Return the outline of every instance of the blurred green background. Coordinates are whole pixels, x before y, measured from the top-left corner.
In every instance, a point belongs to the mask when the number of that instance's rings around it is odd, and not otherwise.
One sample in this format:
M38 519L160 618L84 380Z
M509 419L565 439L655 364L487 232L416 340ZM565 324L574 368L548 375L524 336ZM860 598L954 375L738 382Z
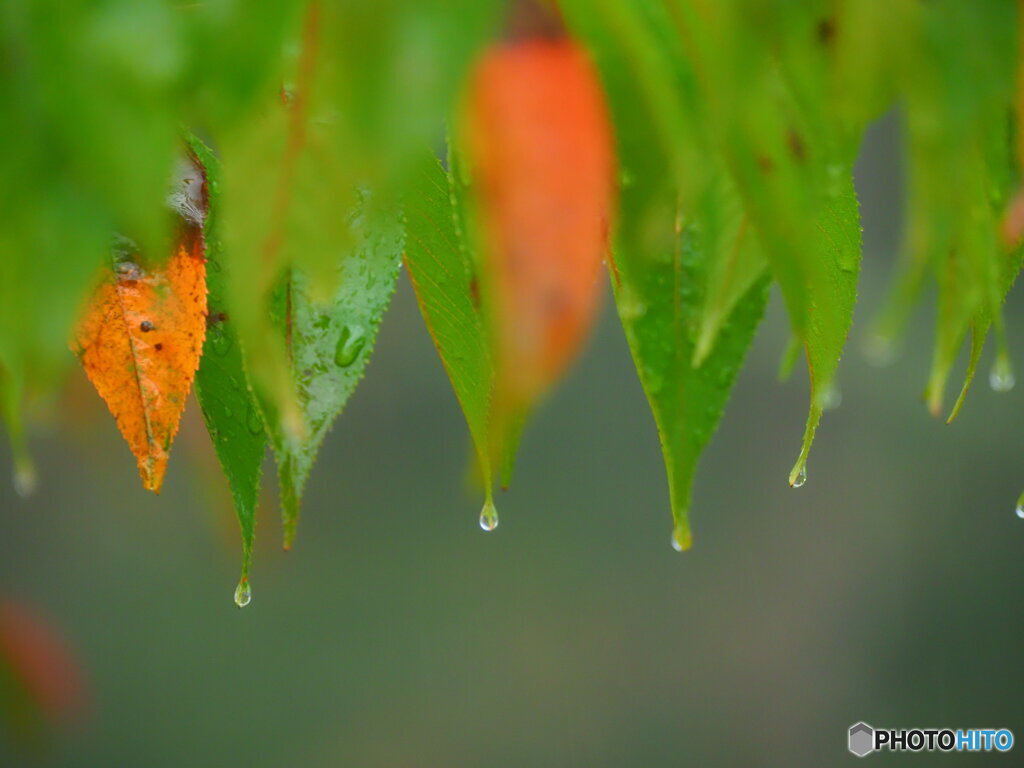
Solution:
M42 479L37 495L22 501L8 483L0 484L0 593L35 606L75 649L90 685L91 713L80 726L56 733L45 762L59 766L468 766L835 765L856 760L846 752L846 728L860 719L879 726L1008 727L1024 739L1023 580L1024 524L1012 511L1020 486L1024 387L995 395L980 377L959 420L950 427L928 417L918 398L929 368L931 310L921 309L897 364L872 369L859 353L868 319L880 303L901 230L901 170L893 117L872 128L857 173L865 230L864 278L849 349L839 374L843 404L823 420L804 489L790 490L785 479L799 447L808 394L802 369L783 387L774 377L788 326L776 295L697 478L693 507L694 549L682 555L669 548L671 521L657 436L610 301L581 362L528 429L512 490L498 498L502 526L492 535L478 529L479 494L464 490L467 431L404 275L366 377L328 439L312 476L295 550L281 553L272 478L260 516L251 606L241 611L231 603L239 561L236 523L197 408L191 403L161 497L142 491L133 460L102 403L76 369L69 384L59 425L32 440ZM1007 320L1019 361L1024 325L1020 300L1011 295ZM25 764L4 734L0 766ZM875 765L902 764L912 758L872 755ZM1014 763L1012 756L978 756L972 762ZM11 467L7 444L0 442L0 466ZM964 757L928 756L929 766Z

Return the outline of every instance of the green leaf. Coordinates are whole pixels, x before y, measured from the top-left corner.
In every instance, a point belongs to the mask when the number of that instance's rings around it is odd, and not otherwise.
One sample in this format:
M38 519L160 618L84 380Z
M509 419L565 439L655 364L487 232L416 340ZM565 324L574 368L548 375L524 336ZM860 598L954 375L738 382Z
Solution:
M240 585L248 585L255 531L255 519L261 475L261 466L267 443L264 423L244 369L242 353L236 328L227 310L225 265L222 260L223 248L218 229L220 210L219 164L212 151L197 137L189 136L188 147L204 173L206 197L206 214L203 224L207 263L207 334L199 369L195 380L197 397L219 461L227 478L242 535L243 555Z
M835 172L837 179L836 186L828 189L829 198L823 203L813 235L813 241L824 276L808 283L807 294L809 298L808 319L805 328L804 341L811 386L811 402L800 454L790 474L789 485L800 486L806 479L806 462L822 412L834 398L834 378L845 344L855 304L861 252L861 235L858 205L852 177L852 168L837 166Z
M971 351L964 383L949 420L958 414L975 373L989 328L995 327L999 344L996 374L997 386L1009 381L1009 365L1000 307L1021 266L1021 251L1009 253L998 237L999 223L1014 183L1009 114L1014 92L1017 50L1016 9L1012 4L984 3L985 12L953 2L941 2L918 8L912 17L897 79L903 93L909 169L909 215L896 287L876 324L876 336L889 346L898 334L931 273L938 286L935 347L926 393L929 409L937 416L942 408L946 383L969 329L972 337Z
M219 135L225 161L226 236L230 257L246 265L232 272L231 305L239 321L252 380L271 397L292 440L303 440L301 410L287 372L287 355L267 322L264 304L285 269L297 268L304 273L310 298L320 303L333 297L337 255L358 243L344 216L337 215L356 203L353 191L359 187L371 188L381 207L398 203L417 149L439 136L472 52L491 27L498 5L492 0L383 0L368 4L351 0L339 3L307 2L276 67L283 82L265 84L258 100L260 107Z
M723 173L719 178L720 194L708 197L709 206L701 212L701 222L707 222L712 216L717 218L716 226L704 228L703 246L713 255L709 260L706 278L706 292L701 308L698 337L693 362L695 366L701 365L713 348L719 333L737 305L748 293L753 285L761 280L768 266L750 222L728 176ZM712 236L720 237L720 242L710 242Z
M356 241L350 249L338 255L335 294L324 302L313 297L307 275L296 267L286 271L273 296L271 317L287 353L288 375L295 390L303 429L296 435L286 428L277 409L276 401L257 385L256 390L277 461L281 498L285 548L290 548L294 539L302 494L320 446L326 434L361 379L372 352L379 325L395 288L403 245L402 219L394 208L384 208L369 192L359 191L357 207L345 217Z
M829 78L825 76L827 57L815 22L822 10L809 3L780 16L761 3L741 0L697 7L677 0L667 0L673 9L676 26L687 47L717 151L731 177L761 248L782 291L794 333L803 344L808 358L812 394L801 452L789 478L793 486L802 483L808 453L852 320L860 256L859 216L852 181L852 163L862 125L841 120L830 113ZM742 93L742 99L727 96Z
M406 198L406 256L409 272L423 316L460 404L472 437L486 495L485 508L492 507L493 457L495 453L489 428L489 414L495 374L485 326L478 303L474 265L466 246L454 175L445 171L436 157L424 152ZM513 449L496 453L507 455L515 453Z
M666 204L658 221L664 248L652 252L629 225L629 198L624 194L622 230L618 240L613 277L617 306L635 363L657 425L668 472L672 510L676 526L673 539L678 549L687 549L691 540L688 515L693 478L699 456L716 428L737 373L763 312L767 294L767 277L758 278L737 303L718 333L718 340L698 368L692 364L700 332L699 323L706 298L702 288L713 265L706 253L699 250L691 227ZM645 215L645 227L653 228L653 217Z
M664 35L668 18L661 3L638 5L618 0L603 0L595 6L581 0L563 5L572 24L592 47L608 93L617 130L622 182L619 220L611 272L617 307L635 364L658 429L667 471L674 524L673 543L680 550L691 544L688 514L694 474L699 456L716 428L736 375L763 312L768 282L753 250L746 250L741 212L730 179L715 175L723 166L692 161L707 154L707 137L689 128L674 134L670 127L680 125L693 89L692 76L677 43ZM754 271L735 281L730 275L738 258ZM647 86L637 86L635 67L641 67Z

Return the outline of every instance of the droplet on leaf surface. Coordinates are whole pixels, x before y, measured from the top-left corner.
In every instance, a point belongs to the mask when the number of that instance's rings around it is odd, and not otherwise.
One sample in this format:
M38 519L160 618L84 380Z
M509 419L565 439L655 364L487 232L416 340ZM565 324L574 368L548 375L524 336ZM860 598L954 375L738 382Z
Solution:
M360 325L345 325L340 332L335 352L335 363L341 367L350 366L358 357L366 342L366 334Z

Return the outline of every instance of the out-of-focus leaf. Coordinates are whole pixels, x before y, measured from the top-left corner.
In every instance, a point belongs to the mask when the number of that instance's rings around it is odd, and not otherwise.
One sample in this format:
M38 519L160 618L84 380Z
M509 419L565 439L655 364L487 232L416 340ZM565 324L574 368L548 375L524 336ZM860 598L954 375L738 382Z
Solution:
M608 111L595 67L578 43L562 31L555 17L542 26L543 10L534 25L522 24L515 39L486 47L474 63L464 99L459 147L468 180L468 229L480 276L482 303L496 373L488 428L500 444L514 444L532 411L575 359L595 320L603 291L602 268L613 218L615 165ZM506 453L502 468L503 484L507 483L512 457Z
M28 608L4 598L0 603L0 723L23 748L38 748L51 727L73 721L85 715L87 693L83 674L77 660L57 633L45 624Z
M876 326L876 335L891 346L930 274L934 274L938 287L938 308L932 368L925 395L931 412L939 415L947 381L968 329L972 332L971 354L964 385L950 418L958 414L975 371L989 327L994 326L1001 346L997 366L1008 367L1000 305L1020 266L1020 253L1010 253L999 239L999 224L1012 184L1008 111L1012 102L1016 68L1016 6L991 1L968 7L954 2L938 2L914 9L897 77L903 98L909 164L908 221L896 287Z
M603 0L597 7L587 2L567 2L564 6L571 21L593 48L608 91L618 134L619 159L623 176L619 226L611 269L617 305L637 370L655 418L665 459L675 528L672 542L677 549L688 548L692 539L687 516L697 460L718 423L733 382L764 308L768 280L758 276L743 293L726 279L731 249L723 246L709 252L701 247L705 221L698 215L714 208L700 203L708 189L683 184L671 171L685 167L685 153L699 154L700 146L679 147L682 136L672 142L658 126L666 115L682 115L676 94L687 91L688 70L672 48L656 42L664 13L653 4L641 7L617 0ZM630 68L635 56L660 74L656 80L664 84L681 83L682 88L637 88ZM703 323L717 311L725 314L712 347L702 351L700 366L693 365ZM730 227L721 225L711 243L734 245L741 221L734 218L732 239L725 235ZM680 201L691 197L696 201L692 212L681 208Z
M29 80L27 96L34 118L46 124L52 149L64 154L74 181L81 183L111 212L117 230L139 242L144 252L160 260L170 233L162 205L177 141L175 106L179 79L186 60L179 18L167 3L156 1L98 3L47 1L9 4L5 9L5 26L9 24L18 37L17 58L19 74Z
M301 0L261 0L258 6L236 2L183 2L175 5L176 19L182 30L187 53L187 66L183 75L186 103L184 113L197 127L214 135L228 134L247 123L256 104L270 88L280 89L283 83L284 46L297 27L306 3Z
M180 226L178 242L172 255L165 264L144 267L136 246L122 237L115 243L109 269L105 271L78 326L72 344L91 382L105 401L135 456L145 488L160 492L170 450L197 369L206 331L207 287L201 220L183 219Z
M67 353L68 334L85 290L107 251L112 223L94 197L87 193L67 173L68 154L36 108L37 95L29 64L12 53L30 47L22 6L0 10L0 51L5 63L0 69L0 121L4 150L0 152L0 207L4 212L4 225L0 229L0 400L15 459L15 484L23 493L32 489L34 472L26 446L26 417L48 404L61 377L74 359Z
M344 216L356 242L351 248L336 255L336 291L328 301L317 300L312 295L306 275L296 267L287 271L274 292L271 308L272 321L287 353L288 375L297 395L302 428L298 436L286 430L274 399L254 382L255 388L277 460L286 548L290 548L294 539L302 493L323 438L362 377L371 354L379 325L395 287L403 246L402 218L394 208L382 209L378 200L361 190L356 208Z
M225 238L229 260L240 262L231 272L230 302L247 355L247 367L254 382L273 399L287 431L301 440L301 415L287 370L286 354L265 321L264 303L283 272L294 267L305 273L310 298L325 302L333 295L338 253L355 247L358 241L341 212L352 208L356 187L371 188L381 208L396 205L417 148L438 139L471 52L490 24L497 5L491 0L385 0L369 3L347 0L339 3L307 2L283 55L282 83L264 88L258 98L260 107L216 136L224 160L225 206Z
M206 243L208 296L207 301L207 333L196 381L196 392L213 445L228 482L242 535L243 555L241 579L235 600L241 605L247 604L250 593L248 584L255 530L255 518L261 475L261 466L267 442L262 416L248 383L237 333L227 309L225 266L222 259L223 249L218 232L219 202L219 164L211 150L196 137L190 136L189 148L198 166L194 168L205 206L203 230Z

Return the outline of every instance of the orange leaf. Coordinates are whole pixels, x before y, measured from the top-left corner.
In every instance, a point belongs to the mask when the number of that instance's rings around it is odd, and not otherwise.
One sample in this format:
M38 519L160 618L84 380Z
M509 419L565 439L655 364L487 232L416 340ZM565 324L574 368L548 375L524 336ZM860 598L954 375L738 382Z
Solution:
M87 699L85 682L78 662L59 634L44 623L25 606L3 599L0 603L0 663L8 666L26 695L51 720L73 719L84 714Z
M566 37L533 37L495 46L485 53L475 68L468 97L465 138L477 196L485 267L497 353L499 387L512 411L526 405L556 379L572 359L593 322L601 292L601 264L606 251L608 225L614 194L612 137L605 101L596 72L584 52Z
M134 252L125 250L115 255L115 267L104 276L76 330L73 347L79 355L86 374L108 406L136 458L144 487L158 493L162 484L170 449L198 365L206 330L207 294L203 237L197 226L182 226L174 253L164 264L150 269L143 268Z

